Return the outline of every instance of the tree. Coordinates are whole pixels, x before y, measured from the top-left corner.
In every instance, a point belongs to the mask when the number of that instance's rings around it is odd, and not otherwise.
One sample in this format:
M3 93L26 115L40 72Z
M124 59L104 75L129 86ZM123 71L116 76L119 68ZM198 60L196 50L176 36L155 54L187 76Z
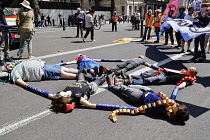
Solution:
M41 13L40 10L38 2L38 0L31 0L31 6L33 7L34 11L34 17L35 17L34 21L36 26L38 25L38 19Z

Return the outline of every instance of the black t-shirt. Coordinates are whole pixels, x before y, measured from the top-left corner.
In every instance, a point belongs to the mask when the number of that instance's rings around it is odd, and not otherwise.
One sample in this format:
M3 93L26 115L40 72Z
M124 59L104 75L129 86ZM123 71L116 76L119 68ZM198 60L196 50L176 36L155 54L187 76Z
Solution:
M165 73L166 77L166 83L169 84L174 84L178 83L181 79L187 76L188 75L181 74L177 74L169 72L167 72ZM192 84L192 82L188 80L184 81L186 82L186 86L188 86Z
M82 82L78 82L67 85L67 87L62 91L66 92L70 90L72 93L71 98L74 98L73 102L74 101L79 104L81 97L87 96L88 100L90 96L90 88L89 84L85 81L80 81Z

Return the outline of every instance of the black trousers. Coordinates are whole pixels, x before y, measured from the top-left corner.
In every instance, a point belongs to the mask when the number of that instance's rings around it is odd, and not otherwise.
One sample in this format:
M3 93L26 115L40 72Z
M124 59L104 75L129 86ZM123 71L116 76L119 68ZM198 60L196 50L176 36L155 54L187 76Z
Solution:
M182 37L180 32L175 32L175 34L178 46L181 47L181 43Z
M94 28L92 27L88 28L86 28L86 33L84 37L84 38L88 38L86 37L90 34L88 33L91 32L91 40L94 40Z
M203 34L199 36L194 39L194 48L195 46L194 53L194 57L197 57L199 44L200 44L201 53L201 57L204 59L206 59L205 49L204 45L205 39L205 35L207 34Z
M173 32L173 28L170 28L166 30L165 33L165 43L168 43L168 34L170 37L171 42L172 46L174 43Z
M116 32L117 30L117 22L112 22L112 31L114 31L114 27Z

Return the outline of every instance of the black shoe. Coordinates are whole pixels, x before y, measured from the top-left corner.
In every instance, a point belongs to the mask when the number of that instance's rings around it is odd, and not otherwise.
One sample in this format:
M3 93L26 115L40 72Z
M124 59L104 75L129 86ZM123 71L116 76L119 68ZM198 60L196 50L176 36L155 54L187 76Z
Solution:
M180 49L182 47L178 45L179 46L175 46L175 48Z
M154 43L159 43L159 41L154 41Z
M0 60L0 65L2 66L6 65L6 62L2 60Z
M181 53L185 53L185 50L183 49L182 48Z
M143 39L139 42L144 42L144 39Z
M198 58L197 58L192 62L197 63L204 63L205 61L205 59L200 57Z
M103 73L104 68L105 67L101 66L99 68L98 76L101 76Z
M196 59L198 58L194 57L189 60L192 62L194 62L195 58Z

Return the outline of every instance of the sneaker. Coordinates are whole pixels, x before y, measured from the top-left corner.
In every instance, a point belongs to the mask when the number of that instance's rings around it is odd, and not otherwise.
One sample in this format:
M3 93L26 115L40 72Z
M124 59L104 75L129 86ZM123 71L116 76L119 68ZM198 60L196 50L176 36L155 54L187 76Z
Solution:
M90 41L95 42L97 40L92 40Z
M168 43L164 43L163 45L168 45Z
M34 56L28 56L28 59L32 59L36 57Z
M0 60L0 65L2 66L6 65L6 62L4 60Z
M179 46L175 46L175 48L180 49L182 47L178 45Z
M11 57L7 58L5 58L5 61L8 62L14 62L13 58Z
M154 41L154 43L159 43L159 41Z
M185 53L185 50L183 49L182 48L181 53Z

